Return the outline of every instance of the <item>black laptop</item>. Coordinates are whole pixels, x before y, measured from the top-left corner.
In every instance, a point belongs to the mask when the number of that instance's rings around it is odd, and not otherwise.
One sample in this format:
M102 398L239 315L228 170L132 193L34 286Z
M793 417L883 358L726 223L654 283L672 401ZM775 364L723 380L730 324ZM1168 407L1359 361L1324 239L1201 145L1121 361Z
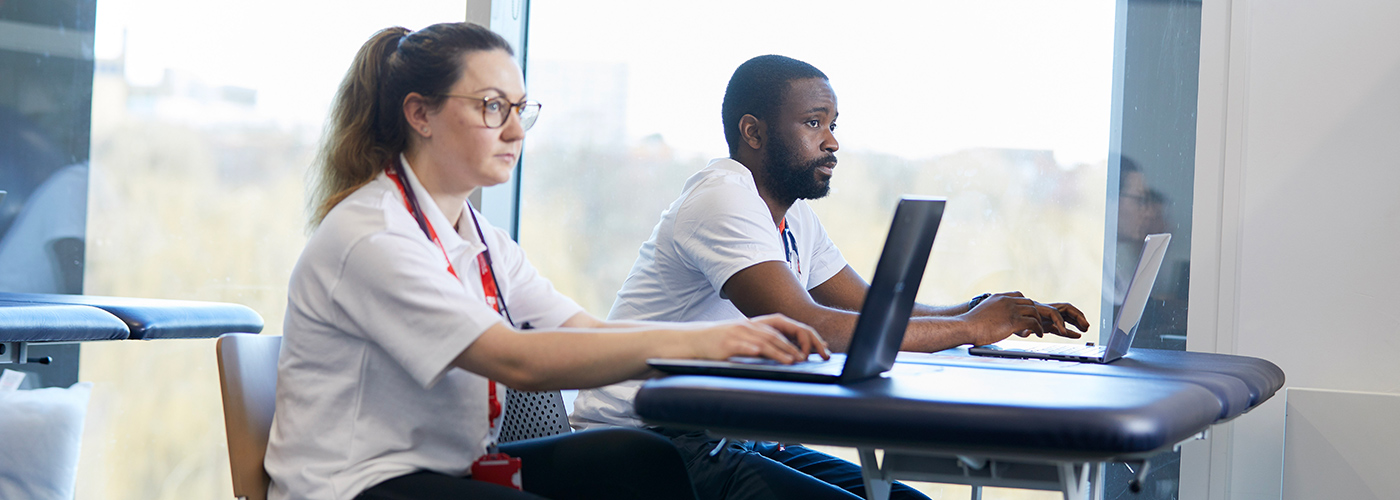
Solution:
M892 368L904 335L946 202L940 198L903 197L897 206L892 225L854 331L848 354L833 354L830 360L822 360L815 353L807 362L785 365L770 360L754 358L732 358L728 361L672 359L648 359L648 364L661 371L676 374L698 374L824 383L853 383L873 378Z
M1111 334L1103 345L1074 345L1006 340L990 345L970 348L969 353L975 355L1014 358L1049 359L1054 360L1094 363L1110 363L1125 356L1137 331L1172 235L1164 233L1146 236L1142 254L1129 284L1126 296L1114 322Z

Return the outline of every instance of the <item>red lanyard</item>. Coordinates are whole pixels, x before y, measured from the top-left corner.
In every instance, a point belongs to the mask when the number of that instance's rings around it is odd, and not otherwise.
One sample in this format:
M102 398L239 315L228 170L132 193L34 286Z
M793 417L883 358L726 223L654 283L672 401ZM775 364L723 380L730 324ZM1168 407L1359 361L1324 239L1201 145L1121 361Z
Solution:
M785 216L780 222L778 227L780 238L783 242L785 253L785 259L791 266L795 266L795 272L800 275L801 271L800 260L797 250L797 246L794 234L787 228Z
M406 207L432 242L437 245L446 260L448 272L460 279L432 225L417 207L416 199L411 197L404 182L393 167L402 165L396 162L394 166L386 167L386 173L395 183L404 199ZM499 298L499 292L488 256L489 247L477 256L481 281L486 303L498 313L504 315L504 304ZM489 425L492 429L503 411L503 406L497 395L496 383L488 378L488 391ZM478 235L482 234L478 223L472 213L473 221L477 226ZM486 245L483 235L481 244Z

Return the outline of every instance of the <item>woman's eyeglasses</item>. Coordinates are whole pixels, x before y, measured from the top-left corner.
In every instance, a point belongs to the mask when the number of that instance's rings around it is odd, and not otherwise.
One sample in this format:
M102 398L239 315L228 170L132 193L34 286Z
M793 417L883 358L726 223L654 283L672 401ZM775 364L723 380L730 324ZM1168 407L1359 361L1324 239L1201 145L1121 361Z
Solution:
M540 103L532 101L523 101L514 104L501 97L481 97L452 94L442 94L443 97L455 97L480 101L484 123L489 128L501 128L506 122L513 109L520 121L521 126L524 130L528 130L532 127L539 116L542 107Z

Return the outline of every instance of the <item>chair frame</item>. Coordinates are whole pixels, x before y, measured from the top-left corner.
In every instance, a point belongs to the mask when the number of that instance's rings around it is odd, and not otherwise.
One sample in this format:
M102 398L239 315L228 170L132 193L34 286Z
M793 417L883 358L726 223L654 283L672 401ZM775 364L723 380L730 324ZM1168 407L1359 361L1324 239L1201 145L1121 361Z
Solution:
M270 479L263 466L264 459L275 409L278 359L282 342L282 336L261 335L244 333L230 333L218 337L216 348L234 495L239 500L266 500ZM560 391L524 392L508 390L508 406L503 427L502 442L549 436L571 432Z
M236 498L250 500L266 500L270 479L264 468L263 463L275 408L277 376L277 362L279 358L282 336L231 333L219 336L216 347L230 462L233 490Z

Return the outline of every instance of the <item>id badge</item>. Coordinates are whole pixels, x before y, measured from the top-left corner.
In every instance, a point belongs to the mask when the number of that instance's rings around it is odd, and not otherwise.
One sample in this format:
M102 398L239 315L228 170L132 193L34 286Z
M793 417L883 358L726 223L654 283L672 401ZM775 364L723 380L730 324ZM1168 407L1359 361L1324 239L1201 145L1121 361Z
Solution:
M517 490L522 490L521 473L521 459L501 453L483 455L471 465L471 474L473 479L513 488Z

